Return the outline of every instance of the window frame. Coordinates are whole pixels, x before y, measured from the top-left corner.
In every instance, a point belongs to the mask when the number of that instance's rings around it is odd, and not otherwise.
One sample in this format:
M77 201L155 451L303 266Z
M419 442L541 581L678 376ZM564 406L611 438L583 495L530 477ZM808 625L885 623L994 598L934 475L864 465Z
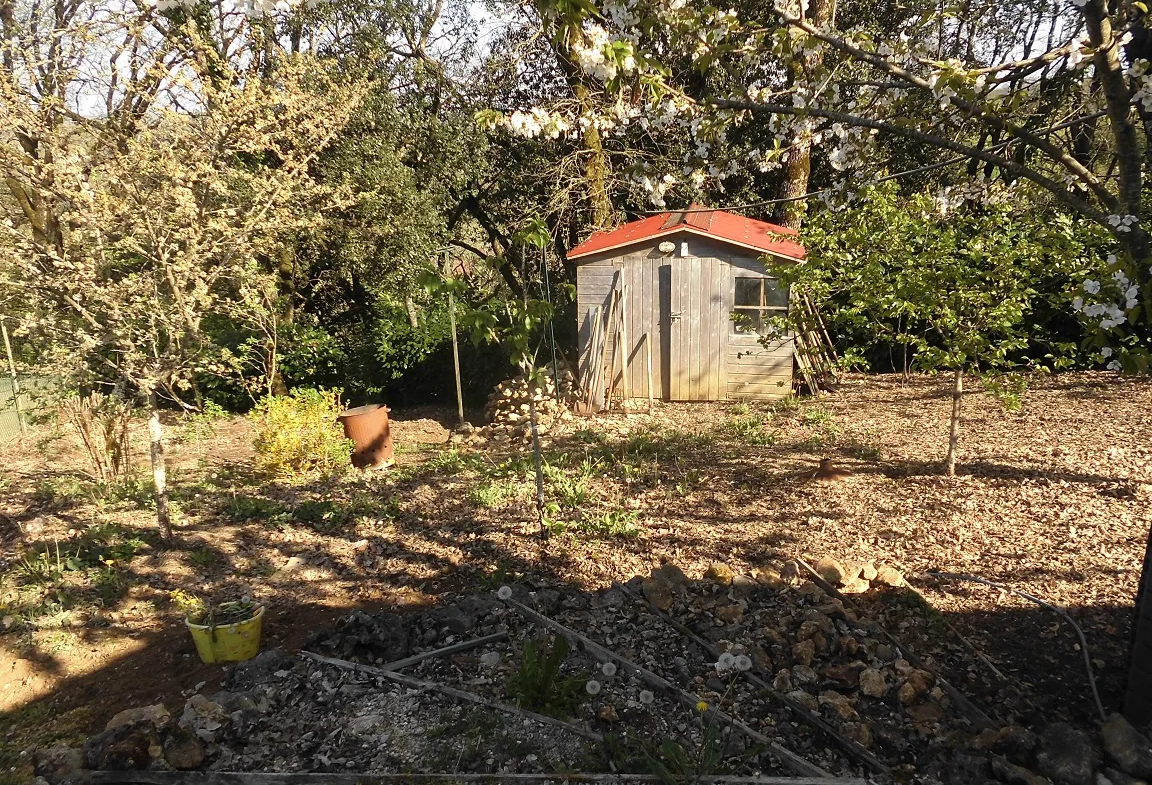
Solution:
M751 271L742 271L743 274L734 271L732 277L732 302L729 321L731 325L729 332L730 337L757 340L767 336L758 329L739 330L740 322L735 317L739 314L753 312L759 314L759 324L763 326L766 312L771 315L782 314L787 315L790 309L790 291L786 288L780 290L778 277L762 274L747 274ZM741 279L759 282L759 295L760 305L738 305L736 301ZM769 282L777 283L777 291L784 291L786 301L783 306L766 304Z

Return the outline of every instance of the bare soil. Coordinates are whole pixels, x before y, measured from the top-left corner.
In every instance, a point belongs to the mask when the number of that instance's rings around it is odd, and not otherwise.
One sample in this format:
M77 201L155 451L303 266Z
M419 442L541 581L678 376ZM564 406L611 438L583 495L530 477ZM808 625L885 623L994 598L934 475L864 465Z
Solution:
M198 685L220 679L221 668L200 664L169 593L177 588L216 600L248 594L268 604L267 641L291 650L348 609L420 606L521 578L595 590L671 561L695 577L715 560L747 573L797 557L871 561L897 566L929 604L916 608L864 594L869 610L950 670L952 678L974 697L1005 694L976 649L1001 672L1019 697L999 708L1011 719L1086 719L1094 713L1076 637L1057 617L1013 596L973 584L931 579L928 570L973 574L1029 592L1069 609L1086 632L1106 708L1118 707L1137 581L1152 512L1152 382L1100 373L1033 379L1018 413L980 392L966 396L958 477L941 475L950 403L948 379L852 376L836 394L794 405L658 404L653 415L616 413L574 420L546 440L548 539L540 538L529 454L448 445L450 410L393 412L399 464L394 470L300 483L261 478L251 468L250 426L240 417L171 444L173 486L181 514L176 546L157 540L145 493L115 502L84 490L85 458L70 433L41 431L8 450L0 492L3 592L0 602L0 708L4 766L27 744L97 729L118 709L163 700L175 706ZM133 548L37 584L27 566L46 553L48 563L94 531L114 543L134 539ZM851 474L830 484L810 480L822 456Z

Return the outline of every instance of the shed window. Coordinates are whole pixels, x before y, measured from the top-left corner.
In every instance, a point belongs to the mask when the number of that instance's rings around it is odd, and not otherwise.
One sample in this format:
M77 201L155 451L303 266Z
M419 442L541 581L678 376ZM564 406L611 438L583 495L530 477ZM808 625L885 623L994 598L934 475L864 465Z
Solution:
M772 278L737 276L735 280L735 292L732 319L733 331L738 334L754 334L763 333L768 327L769 320L773 317L786 314L788 309L788 289L780 287L777 279Z

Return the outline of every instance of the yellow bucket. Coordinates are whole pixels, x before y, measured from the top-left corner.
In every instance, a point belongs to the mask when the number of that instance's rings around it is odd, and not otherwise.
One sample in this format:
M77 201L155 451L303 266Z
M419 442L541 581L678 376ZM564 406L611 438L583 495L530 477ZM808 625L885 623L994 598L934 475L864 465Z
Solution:
M257 655L260 649L260 644L264 606L260 606L252 618L235 624L212 626L195 624L186 619L186 625L192 634L198 654L204 663L212 663L224 661L240 661L250 659Z

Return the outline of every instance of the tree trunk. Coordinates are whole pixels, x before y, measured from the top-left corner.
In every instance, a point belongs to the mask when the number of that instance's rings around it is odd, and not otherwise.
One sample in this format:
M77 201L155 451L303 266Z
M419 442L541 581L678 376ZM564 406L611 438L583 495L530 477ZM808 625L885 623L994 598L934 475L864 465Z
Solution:
M777 223L788 228L799 229L806 212L807 201L797 198L807 193L810 183L812 136L810 132L806 131L793 144L789 151L779 198L790 200L777 205L774 216ZM810 14L805 14L801 3L801 16L818 28L823 28L835 18L835 0L813 0L810 6ZM791 81L803 81L804 72L819 67L823 59L822 54L814 53L793 63Z
M947 476L955 476L957 459L957 449L960 427L961 402L963 391L963 369L958 367L955 371L955 380L952 398L952 409L950 421L949 442L947 457Z
M172 539L172 531L166 473L162 425L160 421L155 394L153 393L149 400L150 409L148 422L150 438L150 454L158 524L164 539Z
M1152 531L1150 531L1137 596L1130 654L1130 664L1124 704L1124 714L1134 726L1142 728L1152 721Z

